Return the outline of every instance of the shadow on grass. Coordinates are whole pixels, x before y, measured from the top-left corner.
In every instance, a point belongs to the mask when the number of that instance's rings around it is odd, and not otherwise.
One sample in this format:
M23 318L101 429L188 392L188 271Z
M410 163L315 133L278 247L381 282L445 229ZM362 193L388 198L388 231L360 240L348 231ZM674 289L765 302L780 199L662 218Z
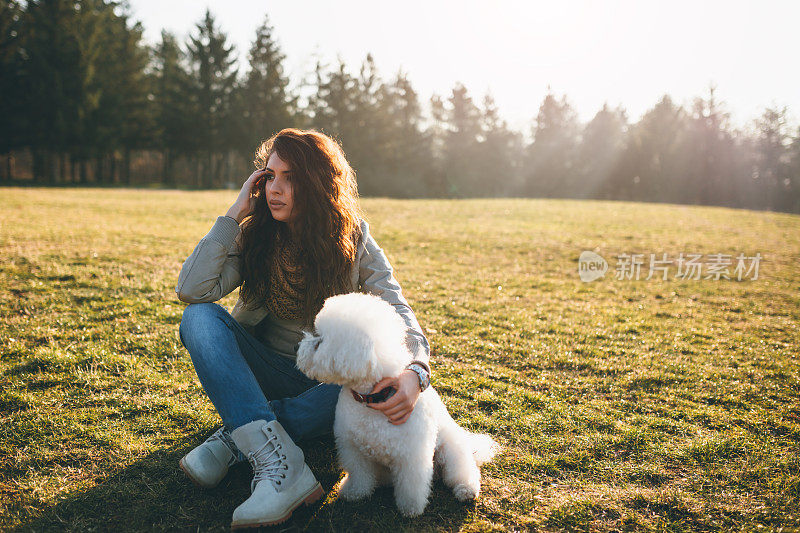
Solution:
M69 493L61 501L36 513L36 517L26 520L11 531L138 531L147 530L230 531L230 521L234 509L250 495L249 487L252 474L248 463L235 464L224 480L215 489L203 489L194 485L178 467L179 459L208 435L198 434L186 444L156 451L103 480L91 489ZM332 437L301 442L307 462L326 491L326 497L310 507L300 506L286 523L273 527L260 529L265 531L383 531L458 530L468 515L475 512L474 504L463 504L457 501L440 479L435 479L429 505L421 517L409 520L397 512L391 487L380 487L371 498L353 503L337 500L337 485L342 474L335 463L334 443ZM26 513L19 508L15 514L21 515Z

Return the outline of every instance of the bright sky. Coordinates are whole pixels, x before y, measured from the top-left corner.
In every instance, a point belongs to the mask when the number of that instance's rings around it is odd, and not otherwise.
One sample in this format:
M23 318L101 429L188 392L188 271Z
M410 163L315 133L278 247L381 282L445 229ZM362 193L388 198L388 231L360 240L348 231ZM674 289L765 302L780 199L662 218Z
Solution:
M448 96L457 80L463 83L478 104L488 90L494 97L502 115L516 130L529 131L549 84L559 98L564 93L582 121L589 121L604 103L623 106L634 122L666 92L678 103L689 105L693 97L707 94L709 84L716 84L716 97L723 101L735 125L746 126L768 106L788 106L791 125L796 128L800 114L800 75L796 35L800 12L800 1L672 0L668 3L644 0L479 1L409 0L394 3L371 0L339 0L335 2L244 0L129 0L134 18L143 22L147 42L158 42L162 27L185 39L209 7L244 61L256 30L267 14L285 56L285 67L295 85L312 70L317 57L332 66L340 55L354 75L368 52L372 53L381 76L389 80L402 67L425 103L432 93Z

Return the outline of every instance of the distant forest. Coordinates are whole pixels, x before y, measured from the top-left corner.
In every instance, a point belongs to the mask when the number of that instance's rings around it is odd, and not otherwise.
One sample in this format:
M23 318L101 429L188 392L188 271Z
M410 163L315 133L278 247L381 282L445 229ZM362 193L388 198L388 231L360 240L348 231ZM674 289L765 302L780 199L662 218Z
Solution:
M581 123L567 100L548 91L528 132L513 131L502 118L490 93L475 100L461 83L455 83L451 93L422 101L403 71L386 80L379 74L369 53L357 72L351 72L340 58L334 66L319 64L293 89L282 65L285 60L267 16L257 30L247 55L248 68L240 70L237 53L208 11L185 43L166 31L154 47L144 43L141 23L133 21L126 3L103 0L0 1L0 185L117 185L143 187L198 188L239 187L252 170L253 154L258 143L284 127L316 128L338 139L356 170L361 195L409 198L526 197L612 199L714 205L800 213L800 129L788 124L786 108L767 108L745 130L733 128L713 86L686 108L665 95L635 123L629 122L625 109L604 105L588 123Z

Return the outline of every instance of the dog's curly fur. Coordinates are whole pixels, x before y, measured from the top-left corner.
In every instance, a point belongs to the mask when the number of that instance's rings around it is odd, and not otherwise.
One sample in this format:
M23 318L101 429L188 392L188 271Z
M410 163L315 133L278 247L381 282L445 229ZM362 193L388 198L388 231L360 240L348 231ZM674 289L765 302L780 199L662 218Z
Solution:
M396 504L403 515L416 516L423 512L428 502L435 465L440 468L443 479L460 501L477 498L480 488L480 465L492 459L500 447L489 435L472 433L460 427L452 418L432 385L421 393L413 411L404 424L392 425L383 413L355 400L349 388L366 395L382 377L399 375L412 358L404 343L406 326L392 306L377 296L363 293L349 293L328 298L315 319L315 334L306 330L298 348L297 366L307 375L320 381L342 385L335 416L334 431L340 465L347 474L339 493L347 501L368 497L377 485L391 482L394 486Z

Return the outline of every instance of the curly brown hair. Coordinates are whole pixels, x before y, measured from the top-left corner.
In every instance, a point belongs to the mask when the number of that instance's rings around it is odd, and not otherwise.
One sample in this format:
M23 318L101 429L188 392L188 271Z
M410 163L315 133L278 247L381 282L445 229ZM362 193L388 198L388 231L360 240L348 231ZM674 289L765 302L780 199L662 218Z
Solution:
M273 153L291 166L294 204L293 210L297 211L295 238L300 246L300 265L304 273L306 290L303 311L305 325L309 326L327 298L334 295L351 292L350 273L356 258L356 245L361 235L360 220L365 218L360 206L355 174L337 141L318 131L284 128L262 143L256 151L254 163L257 169L264 169ZM286 224L273 219L261 181L253 189L254 211L242 221L241 245L242 251L241 271L243 282L239 293L246 304L263 303L270 290L269 273L276 232L287 235Z

